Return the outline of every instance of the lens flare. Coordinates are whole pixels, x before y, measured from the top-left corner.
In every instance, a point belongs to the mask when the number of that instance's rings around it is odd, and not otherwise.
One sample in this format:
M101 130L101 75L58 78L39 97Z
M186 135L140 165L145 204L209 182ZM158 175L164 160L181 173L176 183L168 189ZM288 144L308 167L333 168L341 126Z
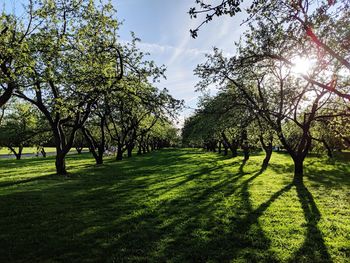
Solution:
M301 74L307 74L310 69L311 69L312 65L311 61L309 59L301 57L297 57L292 60L293 65L292 68L292 70L293 72Z

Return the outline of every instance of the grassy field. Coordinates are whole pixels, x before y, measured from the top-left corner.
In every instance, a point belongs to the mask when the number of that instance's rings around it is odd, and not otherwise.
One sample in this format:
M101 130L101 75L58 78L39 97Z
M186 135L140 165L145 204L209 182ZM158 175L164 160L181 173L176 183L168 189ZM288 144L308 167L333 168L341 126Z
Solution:
M24 147L22 154L36 154L37 152L37 148L35 147ZM12 154L12 152L6 147L1 147L0 150L0 155L5 155ZM47 153L54 153L56 152L56 148L54 147L45 147L46 154ZM73 147L71 151L75 151L75 147L74 149ZM17 148L16 149L17 151Z
M21 153L26 154L36 154L37 152L37 148L35 147L24 147L23 152ZM0 150L0 155L4 155L11 154L13 153L6 147L1 147ZM53 147L45 147L45 151L48 153L50 152L54 152L57 150ZM17 151L17 148L16 149Z
M118 162L108 159L105 165L96 167L89 154L68 156L68 169L71 173L69 178L59 178L54 175L54 159L50 157L46 159L0 160L0 262L223 262L349 262L350 254L350 161L349 155L331 162L325 158L313 157L307 158L305 185L292 186L292 163L287 155L274 153L270 167L264 172L259 171L263 156L255 155L243 166L241 157L230 159L214 154L192 149L168 149Z

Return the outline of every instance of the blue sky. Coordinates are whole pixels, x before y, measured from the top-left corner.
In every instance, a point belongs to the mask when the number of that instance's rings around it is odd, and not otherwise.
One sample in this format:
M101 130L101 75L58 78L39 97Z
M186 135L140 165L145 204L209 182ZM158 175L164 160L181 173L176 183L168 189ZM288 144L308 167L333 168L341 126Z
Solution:
M197 64L205 61L205 53L211 52L213 46L216 46L228 53L234 53L234 48L233 43L238 40L244 29L239 26L245 13L243 13L234 18L226 17L221 17L207 24L200 30L198 38L194 39L190 37L189 30L194 28L201 22L200 18L191 20L187 12L193 5L195 0L115 0L113 1L118 11L118 17L124 21L120 31L120 35L121 39L126 41L130 40L130 31L134 31L141 39L140 48L151 53L151 58L155 60L158 64L165 64L167 68L167 79L156 85L161 88L166 87L174 97L185 100L186 107L196 108L197 100L200 94L195 91L195 85L198 81L193 72ZM191 114L192 110L186 109L181 113L180 122L182 123L184 118Z
M176 99L185 99L185 105L190 108L196 108L198 96L201 94L195 92L195 85L198 81L193 72L197 64L204 62L206 53L210 52L215 45L227 53L234 53L234 47L233 43L238 40L244 29L240 25L244 12L233 18L227 17L220 17L207 24L200 30L198 38L194 39L190 37L189 30L194 28L202 21L200 17L197 19L190 19L188 12L189 8L194 5L195 0L111 0L118 11L118 20L124 20L119 32L121 41L128 41L131 39L130 32L133 31L142 41L138 46L143 50L151 53L150 58L156 61L160 65L164 64L167 68L166 76L168 78L156 84L159 88L167 88ZM5 5L7 10L21 10L21 4L27 2L24 0L0 0L1 8ZM185 109L181 114L180 119L181 124L184 118L190 115L193 110Z

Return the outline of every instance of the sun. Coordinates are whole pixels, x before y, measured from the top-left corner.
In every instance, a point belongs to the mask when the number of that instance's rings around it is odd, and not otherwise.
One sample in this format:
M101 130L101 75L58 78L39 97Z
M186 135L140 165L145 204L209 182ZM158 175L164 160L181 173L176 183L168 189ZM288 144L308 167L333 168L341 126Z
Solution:
M310 69L311 69L312 65L311 61L308 59L304 57L297 57L292 60L293 65L292 67L292 71L299 74L307 74Z

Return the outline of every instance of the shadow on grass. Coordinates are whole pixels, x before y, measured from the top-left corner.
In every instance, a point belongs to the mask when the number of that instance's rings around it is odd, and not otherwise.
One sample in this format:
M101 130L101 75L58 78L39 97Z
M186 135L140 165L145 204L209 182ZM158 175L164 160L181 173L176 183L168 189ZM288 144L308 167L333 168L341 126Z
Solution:
M298 197L300 201L303 211L306 222L307 231L305 239L303 244L293 255L290 262L332 262L331 258L329 254L326 246L321 232L317 225L321 217L320 211L317 207L312 195L307 188L303 183L296 183L295 185Z
M53 183L50 176L28 182L16 192L0 192L0 252L0 262L54 261L63 262L144 262L148 261L162 262L170 259L174 262L201 262L210 261L225 262L236 260L247 262L279 262L278 257L270 250L271 242L260 225L259 219L275 200L291 189L294 185L288 184L270 196L268 200L254 208L251 200L250 185L263 171L248 173L243 171L244 164L234 163L237 168L237 173L227 172L224 165L217 162L227 159L213 154L203 159L206 154L200 151L175 150L166 150L116 163L107 160L105 165L80 170L76 179L63 181L58 179L59 185ZM312 260L318 258L310 251L324 251L325 245L317 225L320 215L310 193L300 186L297 190L307 222L307 234L303 247L293 255L292 261L300 260L303 253Z
M10 182L6 181L7 182L0 182L0 188L5 187L9 187L17 185L19 185L27 183L41 181L51 179L57 179L57 175L55 174L51 174L49 175L41 176L25 179L18 180Z

